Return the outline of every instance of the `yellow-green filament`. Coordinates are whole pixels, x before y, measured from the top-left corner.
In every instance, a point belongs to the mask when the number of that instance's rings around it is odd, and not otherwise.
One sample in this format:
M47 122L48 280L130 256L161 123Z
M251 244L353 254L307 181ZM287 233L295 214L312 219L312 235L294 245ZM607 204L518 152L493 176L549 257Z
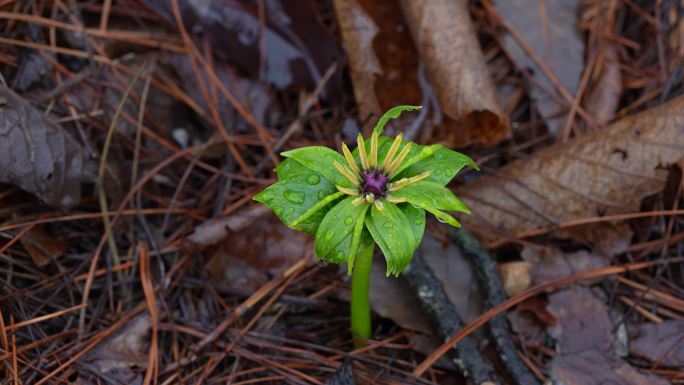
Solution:
M409 142L402 150L399 154L391 163L385 170L385 173L389 175L390 179L397 175L394 174L398 168L404 160L408 154L411 148L412 142Z
M369 168L368 160L365 148L365 144L363 138L361 134L359 134L357 138L357 142L359 153L359 155L363 169L368 172Z
M348 178L351 182L355 184L359 184L360 182L356 175L349 170L348 168L338 163L337 161L333 160L334 165L341 174Z
M342 147L342 149L344 156L347 161L347 162L351 169L355 174L360 175L360 171L348 147L343 142Z
M382 168L385 169L389 166L392 160L400 145L403 138L403 134L400 133L395 139L390 148L383 162Z
M427 171L425 172L410 178L404 178L392 184L388 187L388 191L395 191L414 183L423 180L431 175L431 171Z
M371 136L370 153L370 165L371 169L377 169L378 161L377 163L378 153L378 136L377 132L373 132Z
M347 195L349 195L354 196L359 195L359 191L357 189L347 188L339 186L336 185L337 190Z

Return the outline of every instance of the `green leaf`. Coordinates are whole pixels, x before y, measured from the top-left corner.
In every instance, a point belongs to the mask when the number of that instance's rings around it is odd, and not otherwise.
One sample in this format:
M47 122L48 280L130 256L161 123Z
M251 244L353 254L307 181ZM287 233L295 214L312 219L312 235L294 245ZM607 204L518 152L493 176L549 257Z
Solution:
M392 108L383 114L375 126L373 131L379 133L377 134L382 134L384 130L385 126L390 119L394 119L400 117L401 113L405 111L418 110L422 108L422 106L415 106L404 105L398 106Z
M411 204L421 208L430 212L437 217L438 220L450 224L455 227L460 227L460 223L451 216L440 210L457 211L468 213L470 212L463 202L454 195L452 191L438 183L423 180L419 182L409 185L391 193L392 196L399 198L404 198Z
M261 202L273 210L280 220L290 227L304 232L315 233L325 211L325 207L343 195L338 192L334 185L317 173L308 169L294 160L287 159L275 169L281 180L255 196L254 200ZM319 211L323 214L316 215Z
M415 238L413 227L404 213L395 204L385 201L383 211L378 210L376 206L372 204L370 215L367 215L365 221L366 227L376 242L383 252L387 263L387 276L393 274L396 276L408 265L419 242Z
M344 157L339 153L329 148L320 146L309 146L281 153L282 156L295 160L310 170L316 172L332 183L344 187L356 187L353 183L339 172L334 166L333 161L337 161L340 165L346 165L347 163Z
M412 227L414 235L414 239L418 242L416 246L417 248L422 240L425 228L426 221L425 220L425 210L421 208L416 207L409 203L404 203L397 205L404 214L410 223Z
M410 203L425 209L430 208L441 210L457 211L469 213L470 212L463 202L456 197L450 189L437 183L423 180L404 187L390 193L393 197L404 198Z
M473 160L464 154L451 150L440 145L429 146L434 153L421 159L411 160L407 160L404 170L400 175L402 177L408 177L419 174L426 171L432 171L432 174L426 180L445 185L464 167L468 166L479 171L479 168Z
M363 219L370 204L365 203L357 206L350 204L356 197L351 196L342 200L330 209L321 222L316 234L315 249L318 260L325 260L334 263L339 263L351 260L352 263L360 242L363 228ZM361 221L361 225L357 224Z

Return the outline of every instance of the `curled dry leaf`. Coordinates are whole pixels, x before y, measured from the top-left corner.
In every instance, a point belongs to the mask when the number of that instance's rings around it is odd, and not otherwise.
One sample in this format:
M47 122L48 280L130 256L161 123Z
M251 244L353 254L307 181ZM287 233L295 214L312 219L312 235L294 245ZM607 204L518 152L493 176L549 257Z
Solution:
M576 219L639 211L641 199L661 190L666 182L668 172L667 167L684 155L684 97L680 97L666 104L629 117L624 118L600 131L580 137L564 144L558 144L539 151L528 157L512 163L491 175L480 178L474 183L460 189L459 194L474 214L461 217L464 223L482 231L479 235L488 240L494 240L503 233L512 236L521 235L542 228L551 228Z
M81 198L81 183L84 172L84 156L82 147L67 133L44 117L42 112L36 109L25 100L8 88L0 86L0 149L0 183L6 183L15 185L39 198L42 202L55 207L68 208L78 203Z
M446 135L446 140L450 146L464 146L472 142L480 142L486 145L493 145L505 138L509 132L508 119L504 114L497 95L497 90L491 77L473 25L471 21L466 0L402 0L401 4L406 18L430 81L435 88L438 99L445 116L449 118L445 124L449 131Z
M612 41L610 37L615 28L619 2L615 1L597 1L593 2L585 2L582 14L582 21L590 32L589 41L597 41L595 52L597 56L583 104L588 113L596 118L597 122L604 124L613 119L617 110L622 90L622 79L621 66L618 50L619 46Z
M545 0L498 0L495 5L498 12L505 20L510 28L515 29L525 42L543 61L569 93L574 95L578 88L584 66L584 45L582 36L578 26L578 16L582 0L549 1ZM504 47L516 65L521 70L531 70L534 81L530 93L547 125L549 131L555 135L559 134L567 117L567 107L549 95L549 92L555 92L555 87L551 81L535 63L531 56L521 47L511 35L505 35L504 40Z
M375 79L382 71L379 61L373 49L373 41L380 30L371 17L355 0L334 0L333 2L343 41L345 50L347 54L354 94L359 110L359 119L363 122L373 122L372 116L380 116L381 110L375 91Z

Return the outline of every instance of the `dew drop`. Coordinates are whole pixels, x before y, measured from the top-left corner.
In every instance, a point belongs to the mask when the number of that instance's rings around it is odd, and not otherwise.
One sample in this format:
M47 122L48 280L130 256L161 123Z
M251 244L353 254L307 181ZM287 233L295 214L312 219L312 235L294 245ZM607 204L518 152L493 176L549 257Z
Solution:
M327 197L328 194L324 191L323 190L319 191L317 195L319 200L322 200Z
M434 170L433 175L437 176L440 175L441 175L442 171L443 170L438 169L436 170Z
M274 209L273 210L276 215L279 216L281 215L283 211L282 207L274 207Z
M334 234L334 231L332 230L328 230L325 237L327 241L329 241L333 238Z
M289 213L293 213L294 211L294 207L289 207L288 210Z
M305 194L301 192L289 190L286 190L283 194L285 198L286 199L290 202L298 204L304 203L305 199Z
M343 252L338 252L337 255L336 259L339 261L343 261L345 258L345 256Z
M353 222L353 218L350 216L349 216L345 219L344 223L347 225L351 225Z
M423 218L419 218L414 221L414 224L419 225L423 224L424 223L424 219Z
M316 174L313 174L306 178L307 183L311 185L317 185L320 181L320 176Z
M385 222L383 225L384 228L390 229L394 228L394 226L392 222Z

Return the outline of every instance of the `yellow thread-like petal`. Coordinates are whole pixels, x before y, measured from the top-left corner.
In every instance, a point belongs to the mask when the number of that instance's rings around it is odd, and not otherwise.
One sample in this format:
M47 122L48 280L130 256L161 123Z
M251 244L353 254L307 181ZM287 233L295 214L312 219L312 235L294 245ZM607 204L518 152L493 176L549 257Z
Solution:
M354 206L358 206L366 202L366 199L362 196L359 197L351 201L351 204Z
M395 158L385 171L385 173L389 175L390 179L397 175L394 174L404 160L408 154L411 148L412 142L408 142L406 146L402 150L399 155Z
M349 179L352 183L357 184L359 183L359 179L346 167L338 163L337 161L333 160L334 165L340 173Z
M390 165L392 160L400 145L403 138L403 134L400 133L395 139L390 148L383 162L382 168L385 169Z
M378 164L377 160L378 156L378 136L377 132L373 132L372 137L371 135L370 154L370 165L371 169L376 169Z
M397 204L398 203L402 203L407 202L407 199L402 197L395 197L389 194L386 194L385 199L390 202L393 203Z
M388 186L388 191L395 191L414 183L423 180L431 175L431 171L427 171L425 172L410 178L404 178Z
M347 162L351 169L355 174L360 175L360 171L348 147L343 142L342 146L342 150Z
M375 205L379 212L384 210L384 205L380 199L378 199L374 201Z
M359 195L359 191L357 189L347 188L339 186L336 185L337 190L343 193L348 195L355 196Z
M366 152L365 145L363 138L361 134L360 133L357 137L357 143L359 152L359 156L361 161L362 166L365 171L369 171L369 167L368 160Z
M365 199L368 203L372 203L374 199L374 195L371 193L365 195Z

